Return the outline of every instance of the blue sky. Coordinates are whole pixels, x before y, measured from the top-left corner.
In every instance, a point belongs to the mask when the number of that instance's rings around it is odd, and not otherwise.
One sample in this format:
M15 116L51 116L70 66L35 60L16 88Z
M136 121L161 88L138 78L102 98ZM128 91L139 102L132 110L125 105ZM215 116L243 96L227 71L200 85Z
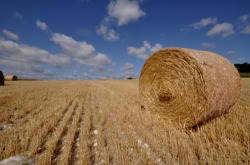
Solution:
M120 78L128 76L138 76L145 60L155 51L162 48L173 46L213 51L224 56L234 63L250 62L250 0L191 0L187 1L183 0L84 0L8 0L2 0L0 7L0 70L3 70L5 74L16 74L23 77L29 77L45 79L97 79L101 77L114 78Z

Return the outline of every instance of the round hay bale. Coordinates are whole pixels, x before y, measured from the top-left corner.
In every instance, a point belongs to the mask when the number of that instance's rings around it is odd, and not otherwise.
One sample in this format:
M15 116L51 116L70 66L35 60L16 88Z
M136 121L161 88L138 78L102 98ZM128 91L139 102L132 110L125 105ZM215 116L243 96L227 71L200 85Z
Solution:
M0 71L0 86L3 86L4 84L4 76L2 71Z
M177 124L187 128L193 127L204 124L206 122L229 111L229 110L235 103L239 97L241 87L239 74L233 64L223 57L214 53L206 51L201 51L183 48L169 48L167 49L163 49L153 54L145 63L141 72L139 83L139 90L141 102L145 109L158 113L162 118L170 120Z
M105 77L101 77L101 80L107 80L107 78Z
M16 75L7 75L6 77L5 75L5 80L8 81L16 81L18 79Z

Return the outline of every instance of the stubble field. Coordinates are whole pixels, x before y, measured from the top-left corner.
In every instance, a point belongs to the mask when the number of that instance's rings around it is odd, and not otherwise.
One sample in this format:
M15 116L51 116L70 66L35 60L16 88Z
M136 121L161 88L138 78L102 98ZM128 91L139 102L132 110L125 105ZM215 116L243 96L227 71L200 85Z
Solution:
M5 87L0 87L0 160L15 155L22 155L33 159L38 164L122 164L244 164L248 164L250 155L249 143L250 125L250 79L242 79L242 89L241 96L237 104L231 109L231 113L210 122L197 130L187 130L175 128L170 122L162 121L160 117L142 109L139 101L137 80L127 81L123 80L81 81L25 81L7 82Z

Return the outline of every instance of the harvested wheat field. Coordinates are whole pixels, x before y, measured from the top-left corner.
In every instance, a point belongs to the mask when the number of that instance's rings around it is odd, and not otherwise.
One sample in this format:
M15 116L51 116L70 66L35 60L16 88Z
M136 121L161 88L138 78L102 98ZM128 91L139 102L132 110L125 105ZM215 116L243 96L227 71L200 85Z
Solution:
M6 86L0 88L0 160L16 155L21 155L35 160L36 164L133 164L248 164L250 155L249 144L250 122L249 124L250 112L250 79L241 79L242 86L240 99L227 115L222 116L211 121L196 130L188 130L174 127L172 123L162 120L159 116L141 108L140 101L138 94L138 80L129 80L65 81L12 81L6 82Z

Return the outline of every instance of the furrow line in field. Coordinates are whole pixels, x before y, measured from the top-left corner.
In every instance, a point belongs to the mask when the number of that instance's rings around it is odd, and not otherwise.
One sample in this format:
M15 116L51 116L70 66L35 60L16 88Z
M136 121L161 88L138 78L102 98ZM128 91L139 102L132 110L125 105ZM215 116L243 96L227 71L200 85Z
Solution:
M107 143L107 139L105 130L107 117L103 112L100 106L100 104L96 97L97 96L92 95L91 102L91 109L93 114L93 124L95 129L92 132L94 139L95 158L95 163L96 165L103 164L110 164L109 159L110 155L108 154ZM111 158L110 158L111 160L113 159Z
M127 152L126 154L130 157L131 161L130 164L143 164L148 163L149 160L147 160L144 158L144 154L143 149L142 151L139 145L138 145L136 140L132 137L124 130L122 128L116 120L112 117L111 121L115 127L117 131L117 134L119 138L122 142L124 144L126 144ZM147 156L146 154L145 156Z
M90 93L90 108L89 106L90 110L90 131L89 129L90 135L90 141L88 146L89 150L90 158L89 156L90 162L90 164L93 165L95 164L95 155L96 153L95 148L96 142L95 135L93 133L94 129L95 131L93 120L93 108L92 95L94 94Z
M90 100L87 100L89 96L89 91L82 90L84 91L80 91L81 95L82 95L82 99L80 99L80 105L81 113L79 121L77 127L76 134L75 132L73 147L71 152L73 153L70 159L69 164L73 165L77 164L75 165L86 163L87 165L87 162L83 162L82 159L82 158L86 157L82 154L84 154L87 152L82 152L83 150L88 148L86 135L88 131L88 124L90 124L87 119L88 119L89 115L88 117L89 112L86 105L85 104ZM84 145L85 144L87 145Z
M52 131L54 127L58 121L54 121L55 119L60 120L61 115L63 116L68 110L72 105L73 101L72 99L69 104L63 109L61 113L59 113L60 111L58 110L62 108L58 108L56 112L55 112L45 120L41 122L41 124L36 128L40 128L32 131L28 141L27 148L28 151L30 148L34 151L31 152L32 156L37 151L37 147L39 147L39 143L37 143L39 139L45 136L46 136L47 133L52 132ZM33 146L35 145L32 145L33 142L38 144L35 144L36 147ZM40 138L38 137L39 135L41 136ZM47 120L50 119L52 120ZM48 127L49 125L49 129ZM44 128L44 132L43 130ZM42 134L43 133L45 134Z
M134 109L138 107L130 107L127 105L131 104L127 101L123 101L126 99L120 99L120 102L123 102L122 106L119 107L119 109L130 109L130 114L135 116L138 115L138 117L135 117L141 120L137 121L128 121L127 126L128 126L131 133L137 140L138 138L138 144L147 151L148 156L150 152L151 157L156 159L161 163L166 161L166 158L171 158L171 156L169 153L165 153L160 146L160 149L158 146L162 139L158 136L161 136L161 133L159 133L159 127L156 128L154 125L152 129L156 131L151 131L151 133L149 133L147 132L151 130L142 123L146 122L144 118L146 118L151 121L152 120L156 121L158 120L154 120L151 115L144 113L138 112L138 109ZM136 122L141 122L140 126L138 128L138 125L133 125L130 123L138 123ZM127 114L125 115L129 115L129 114ZM144 117L142 116L145 115ZM148 117L150 116L151 118ZM153 142L152 140L153 138Z
M30 120L36 116L41 114L44 113L43 109L50 105L55 105L54 103L60 100L58 100L58 99L64 98L65 92L57 92L60 90L55 90L54 88L52 92L51 90L48 94L47 92L46 94L40 102L42 102L42 104L38 105L40 107L36 108L36 107L31 108L31 110L26 113L15 119L15 123L20 124L25 124Z
M27 123L29 120L29 118L33 118L42 113L44 112L40 110L42 110L42 109L51 104L54 105L55 105L55 102L59 100L55 100L62 97L63 97L63 95L61 92L60 95L56 96L56 99L54 100L48 99L46 99L46 103L41 104L39 107L32 111L32 113L19 122L26 124L24 123ZM68 107L71 106L73 101L77 96L76 96L71 100L67 101L68 103Z
M37 136L37 131L39 134L40 128L42 128L45 124L46 126L46 121L49 119L54 119L55 115L60 113L64 110L62 108L56 108L54 109L47 109L43 110L46 111L45 115L40 115L36 118L34 118L29 122L23 125L19 125L16 127L12 129L8 129L1 132L0 133L0 157L3 158L7 157L14 154L19 154L24 153L28 154L27 152L29 148L32 138L36 138ZM61 107L61 105L58 105L58 107Z
M78 101L73 110L73 112L63 129L63 131L61 135L56 144L56 148L55 149L52 156L52 163L55 164L56 164L58 156L61 154L63 149L64 149L63 147L64 139L65 141L65 136L67 135L69 128L73 121L73 117L75 116L76 110L78 107Z
M151 161L159 165L163 165L166 164L161 157L157 155L150 145L151 144L146 143L141 136L140 137L134 128L129 122L128 124L127 122L126 127L128 127L127 131L129 135L130 136L131 136L142 151L145 152L150 161ZM124 125L123 127L122 131L124 129ZM123 131L121 132L126 132L124 131ZM119 125L118 123L117 125Z
M47 131L47 135L43 137L43 140L35 154L39 154L43 153L46 149L46 143L50 138L53 134L57 127L59 127L59 126L63 121L63 119L65 115L69 110L73 103L73 100L71 100L67 106L68 107L64 108L64 110L58 119L55 125L51 126Z
M62 120L62 122L60 122L58 127L56 127L54 132L53 132L51 136L46 142L45 146L46 150L43 152L39 154L35 155L35 159L37 163L42 165L45 164L52 164L52 160L56 158L56 154L61 150L59 150L61 146L59 146L61 142L62 138L66 131L67 125L68 123L69 125L70 120L72 117L74 113L77 106L77 102L73 102L73 104L69 109L64 116Z
M90 130L91 126L90 113L91 115L90 108L90 99L89 101L90 95L90 91L88 91L86 97L85 101L83 107L84 105L84 118L82 123L81 126L79 138L79 150L80 156L77 162L74 163L77 164L91 164L91 158L90 160L91 154L89 147L92 143L91 139L90 138L91 134Z
M163 154L158 155L157 153L151 145L150 147L150 144L145 141L144 141L142 137L139 136L141 135L137 133L134 127L132 127L132 125L128 123L128 124L130 128L130 134L136 139L139 146L147 153L148 157L152 157L150 158L153 159L159 164L165 164L163 158L164 158ZM124 109L132 111L130 107L127 106L130 104L136 104L134 103L128 103L127 98L129 97L124 98L124 96L120 94L119 95L121 96L117 97L117 93L111 90L113 89L105 88L101 88L103 89L110 93L112 97L119 98L115 100L118 101L119 101L119 110L123 111ZM148 128L142 125L144 124L141 125L143 128L140 129L146 130ZM147 136L145 134L146 138L147 140Z
M16 124L26 124L29 120L30 118L34 117L40 113L42 112L40 111L42 111L44 107L48 105L48 103L45 103L41 105L26 116L16 120L15 123Z
M78 147L76 146L77 142L77 139L79 135L80 127L81 120L83 112L82 106L78 106L78 108L71 124L69 127L67 135L65 137L63 144L64 148L60 156L57 160L57 164L61 165L62 164L70 164L72 160L73 157L75 156L76 152L74 147Z
M34 102L29 100L29 102L25 104L22 104L22 106L17 106L19 107L17 108L21 110L15 111L15 115L11 115L9 119L11 121L14 123L17 123L15 122L26 117L27 115L31 114L37 105L35 104L34 103ZM46 95L48 93L42 92L44 91L38 91L43 93L38 93L41 94L37 97L41 97L40 98ZM27 97L26 100L28 99Z
M78 123L76 132L75 133L74 137L74 141L72 145L71 151L72 155L69 161L69 163L70 165L81 164L79 163L80 159L79 161L80 151L80 137L81 125L83 125L84 115L85 115L84 111L84 107L82 105L82 109L81 116Z

